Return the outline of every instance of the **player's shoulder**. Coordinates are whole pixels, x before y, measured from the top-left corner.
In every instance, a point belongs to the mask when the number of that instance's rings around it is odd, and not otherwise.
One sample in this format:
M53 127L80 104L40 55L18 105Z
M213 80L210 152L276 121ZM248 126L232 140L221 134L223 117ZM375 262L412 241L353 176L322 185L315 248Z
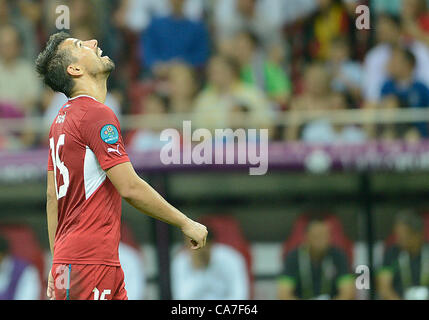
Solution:
M82 116L82 120L91 121L99 120L105 118L116 118L116 117L112 110L107 106L91 97L87 96L83 96L73 102L72 102L74 106Z
M98 110L109 109L106 105L89 96L77 96L79 97L69 99L69 103L78 108L80 108L84 110Z

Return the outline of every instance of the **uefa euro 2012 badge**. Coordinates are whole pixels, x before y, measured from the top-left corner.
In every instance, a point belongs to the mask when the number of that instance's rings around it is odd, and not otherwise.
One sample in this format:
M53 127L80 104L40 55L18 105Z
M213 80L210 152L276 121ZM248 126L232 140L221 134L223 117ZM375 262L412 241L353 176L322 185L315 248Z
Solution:
M101 139L106 143L111 144L113 144L117 142L119 138L119 134L117 128L112 124L108 124L104 126L103 126L100 132Z

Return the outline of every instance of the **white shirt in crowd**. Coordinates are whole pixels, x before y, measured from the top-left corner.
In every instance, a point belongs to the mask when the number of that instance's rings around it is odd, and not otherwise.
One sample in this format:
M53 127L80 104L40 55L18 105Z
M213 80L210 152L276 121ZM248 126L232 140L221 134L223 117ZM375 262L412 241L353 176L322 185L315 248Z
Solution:
M316 0L291 0L289 1L285 1L285 6L284 15L285 23L286 25L294 23L298 19L309 15L317 10L317 6L318 4Z
M286 9L284 0L261 0L256 2L255 16L250 21L241 16L237 8L237 1L233 0L217 0L214 9L214 24L215 22L217 36L221 38L229 38L235 35L237 31L249 28L260 38L264 40L265 44L272 44L282 40L282 29L285 19L284 13Z
M345 126L339 131L335 130L332 124L326 119L317 119L319 120L314 120L305 125L302 134L302 141L311 144L331 144L340 143L355 144L364 143L367 139L366 133L361 128L354 126Z
M28 265L24 270L21 275L18 281L16 288L15 294L13 300L40 300L41 286L38 270L34 266ZM12 274L13 270L13 261L10 256L6 256L0 263L0 292L4 292L8 288Z
M380 100L382 87L384 83L388 78L388 74L387 65L391 56L392 50L388 44L379 44L367 53L364 63L364 96L367 101L376 102ZM429 49L422 43L415 41L410 48L416 59L415 77L429 87Z
M143 263L140 255L138 251L132 247L120 241L119 248L119 257L120 261L124 274L125 289L127 290L127 295L129 300L141 300L145 298L145 290L146 286L145 271Z
M239 252L229 246L221 244L212 244L210 262L206 269L195 269L192 264L190 254L188 250L184 250L178 253L173 259L171 269L172 289L173 299L182 300L188 299L193 300L229 300L231 299L236 300L249 299L249 286L248 275L245 260Z

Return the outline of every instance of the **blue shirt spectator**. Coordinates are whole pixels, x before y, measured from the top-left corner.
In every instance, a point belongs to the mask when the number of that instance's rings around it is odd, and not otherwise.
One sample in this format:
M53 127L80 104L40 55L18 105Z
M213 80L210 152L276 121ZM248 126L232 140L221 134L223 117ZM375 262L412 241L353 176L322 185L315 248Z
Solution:
M177 7L173 7L173 14L165 17L158 17L153 19L148 28L141 38L142 52L142 60L148 68L152 69L159 64L161 65L169 62L173 60L180 60L196 67L204 65L209 56L209 38L208 31L203 22L190 20L183 16L183 4L179 1Z
M389 69L390 77L383 85L381 89L381 97L384 99L394 98L396 106L400 108L424 108L429 107L429 88L424 84L415 78L414 71L416 64L416 59L414 55L410 50L398 47L393 50L393 52L388 67ZM428 124L423 122L413 123L422 137L429 137Z
M415 80L410 83L402 85L398 83L393 80L389 80L384 83L382 90L382 98L393 94L399 100L400 106L411 107L429 107L429 90L427 86L421 82L417 80Z
M400 107L429 107L429 89L426 85L419 81L415 80L407 84L402 84L398 83L393 80L389 80L384 83L382 88L381 95L383 97L394 96L398 101ZM422 137L429 137L429 132L427 123L420 122L415 124L419 132Z

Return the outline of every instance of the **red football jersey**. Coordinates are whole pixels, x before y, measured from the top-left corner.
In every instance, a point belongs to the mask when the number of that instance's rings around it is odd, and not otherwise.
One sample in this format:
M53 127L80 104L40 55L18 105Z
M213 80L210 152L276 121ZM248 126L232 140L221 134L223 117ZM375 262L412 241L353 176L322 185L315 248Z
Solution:
M79 96L69 100L61 109L51 126L49 135L50 151L48 163L48 171L53 170L55 177L55 185L58 202L58 223L55 238L53 263L90 264L102 264L114 266L119 266L118 248L120 237L121 197L106 175L104 171L118 164L130 161L125 151L118 119L110 108L88 96Z

